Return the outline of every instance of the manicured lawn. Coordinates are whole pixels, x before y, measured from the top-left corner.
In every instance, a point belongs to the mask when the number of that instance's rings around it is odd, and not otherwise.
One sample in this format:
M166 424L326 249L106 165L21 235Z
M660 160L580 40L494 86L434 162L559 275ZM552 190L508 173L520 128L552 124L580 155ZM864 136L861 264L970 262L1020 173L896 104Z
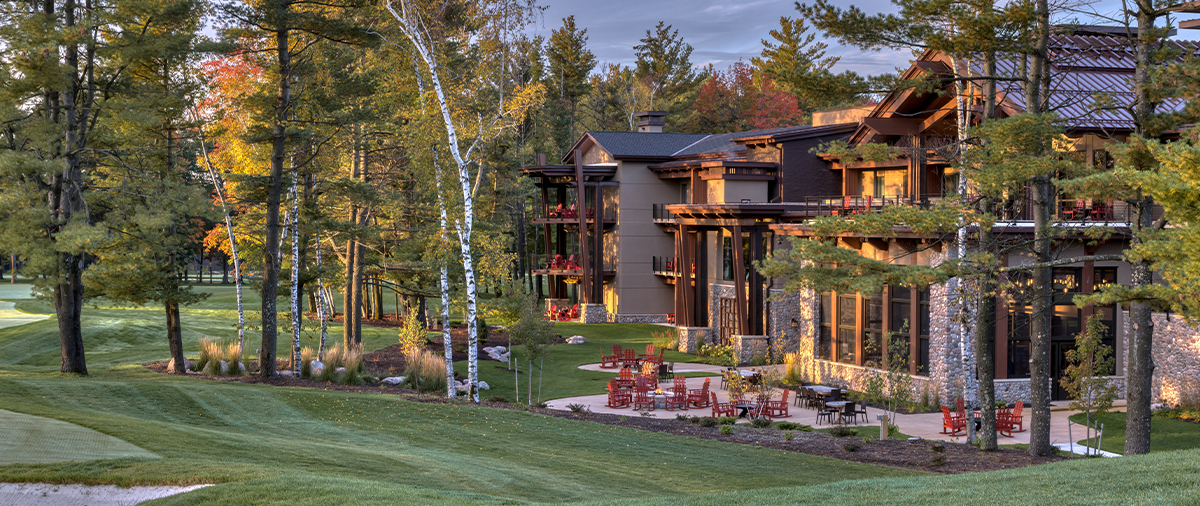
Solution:
M88 301L82 312L82 324L87 362L90 371L130 364L138 364L170 359L170 355L165 333L165 315L160 307L114 307L104 301ZM17 327L0 329L0 368L16 371L41 372L57 370L60 363L57 320L51 319ZM198 341L202 336L233 340L237 335L236 325L237 317L233 286L202 285L196 290L212 293L212 297L194 306L181 308L185 355L194 358L198 355ZM364 350L371 351L397 343L397 332L393 329L363 326ZM53 314L53 307L44 301L32 299L3 299L16 302L17 309L32 313ZM250 313L260 307L260 300L252 289L246 288L244 294L248 327L259 324L258 313ZM260 334L247 328L245 356L253 356L261 341ZM281 332L277 346L277 356L285 359L290 355L291 333ZM319 328L306 328L302 333L302 345L316 347L319 342ZM329 324L327 343L341 340L342 325Z
M1200 450L1107 459L1081 459L1004 471L950 475L878 479L835 482L821 485L732 492L681 498L656 497L639 500L622 499L582 503L588 505L654 506L661 505L708 505L739 506L762 505L920 505L949 506L969 504L1002 505L1095 505L1099 506L1196 504L1196 498L1200 496Z
M414 493L443 498L471 494L534 501L573 501L601 498L692 495L737 489L814 484L850 478L914 475L908 471L852 463L793 453L554 418L517 411L410 402L376 394L283 388L162 376L137 368L117 368L89 378L37 377L7 373L0 375L0 405L14 411L63 420L109 434L160 455L162 459L124 459L81 463L0 465L0 481L82 482L116 484L230 482L244 483L211 488L164 502L170 504L244 503L267 492L275 494L259 504L327 504L334 493L338 503L355 504L363 500L409 502Z
M1173 452L1178 449L1193 449L1200 448L1200 424L1179 420L1160 417L1152 417L1151 432L1151 452ZM1122 454L1124 453L1126 422L1125 412L1115 412L1092 418L1104 424L1104 438L1101 445L1101 450ZM1078 439L1083 440L1083 425L1077 425L1075 435ZM1083 415L1074 415L1070 419L1081 424L1085 421Z
M584 324L560 322L555 325L556 332L566 337L582 335L590 341L580 345L560 344L549 347L545 362L542 383L542 401L568 397L600 394L605 391L605 383L617 373L581 370L579 365L599 363L601 351L611 355L613 344L620 344L626 348L632 347L639 353L645 352L645 346L652 343L651 334L656 331L673 331L670 327L646 324ZM491 390L483 393L484 397L500 395L511 401L514 397L514 374L506 369L506 365L492 361L480 361L480 378L491 386ZM525 399L527 372L523 349L517 346L514 355L523 374L521 378L521 398ZM665 351L664 361L682 363L696 361L698 357L673 351ZM467 364L464 360L455 364L456 372L465 375ZM535 364L533 375L535 400L537 395L538 371Z

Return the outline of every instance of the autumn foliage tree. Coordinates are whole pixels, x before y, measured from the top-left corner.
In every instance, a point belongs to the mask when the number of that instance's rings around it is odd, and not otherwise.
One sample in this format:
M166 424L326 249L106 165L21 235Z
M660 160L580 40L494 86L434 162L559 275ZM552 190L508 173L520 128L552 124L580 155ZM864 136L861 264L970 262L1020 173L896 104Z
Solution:
M710 70L710 75L700 87L681 130L688 132L733 132L803 125L803 112L799 109L795 96L781 89L769 78L755 72L753 67L739 60L726 72Z

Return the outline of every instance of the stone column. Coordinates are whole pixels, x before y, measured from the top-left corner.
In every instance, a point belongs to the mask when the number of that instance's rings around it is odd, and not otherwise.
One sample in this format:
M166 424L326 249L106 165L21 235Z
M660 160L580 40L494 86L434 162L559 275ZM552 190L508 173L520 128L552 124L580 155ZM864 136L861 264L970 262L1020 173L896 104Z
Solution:
M749 364L755 357L766 357L768 350L768 336L762 335L734 335L731 340L734 352L734 356L737 364L742 365Z
M705 344L709 342L709 336L712 330L712 327L677 327L678 335L678 351L690 354L695 354L701 344Z
M608 314L606 305L602 304L582 304L580 311L580 323L608 323Z

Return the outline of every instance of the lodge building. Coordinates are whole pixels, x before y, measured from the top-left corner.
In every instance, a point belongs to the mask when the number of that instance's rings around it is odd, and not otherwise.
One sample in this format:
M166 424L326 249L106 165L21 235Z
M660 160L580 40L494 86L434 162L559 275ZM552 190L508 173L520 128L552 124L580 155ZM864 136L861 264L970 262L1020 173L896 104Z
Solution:
M810 380L861 389L861 382L885 351L884 335L906 329L910 372L921 389L948 399L960 394L967 369L960 354L963 327L953 317L955 295L945 283L924 288L890 286L877 293L783 293L783 281L760 275L752 265L770 253L789 248L788 238L811 236L809 220L821 216L853 217L889 206L927 206L958 190L956 94L907 90L890 94L874 105L814 113L811 126L719 134L664 133L665 112L639 112L636 132L586 132L556 166L540 162L522 170L540 189L538 257L534 271L549 307L576 308L580 322L673 323L679 330L681 351L694 352L701 342L732 345L740 361L796 351ZM1125 86L1133 65L1124 40L1098 35L1055 36L1052 49L1057 55L1051 104L1066 118L1067 134L1075 160L1101 167L1112 163L1105 146L1122 141L1134 130L1131 119L1116 113L1088 113L1098 85ZM1126 316L1118 306L1077 308L1070 299L1109 283L1129 284L1129 266L1116 260L1055 267L1051 376L1062 376L1066 354L1089 315L1103 314L1120 373L1124 370ZM1029 308L1018 300L998 305L993 347L998 398L1029 400ZM1131 211L1124 203L1077 198L1061 193L1052 218L1061 227L1101 226L1113 228L1112 237L1099 244L1065 240L1056 245L1059 257L1116 254L1127 248ZM843 237L838 244L880 261L933 266L952 255L953 239L899 230L885 237ZM1156 347L1156 362L1177 361L1179 370L1200 370L1200 339L1194 329L1156 314L1156 333L1176 344ZM833 160L818 148L835 139L851 144L887 143L903 155L883 163ZM1029 198L1016 196L1004 205L994 233L1009 238L1033 235ZM937 80L953 74L954 60L930 51L915 61L901 78ZM1019 114L1025 108L1017 83L1000 84L998 116ZM1168 371L1156 373L1156 395L1166 400L1187 381ZM1030 258L1014 252L1000 258L1005 265L1028 263ZM977 73L970 63L958 62L960 73ZM1053 398L1066 395L1054 380ZM1130 94L1116 92L1115 100L1130 100ZM1123 374L1112 379L1123 386Z

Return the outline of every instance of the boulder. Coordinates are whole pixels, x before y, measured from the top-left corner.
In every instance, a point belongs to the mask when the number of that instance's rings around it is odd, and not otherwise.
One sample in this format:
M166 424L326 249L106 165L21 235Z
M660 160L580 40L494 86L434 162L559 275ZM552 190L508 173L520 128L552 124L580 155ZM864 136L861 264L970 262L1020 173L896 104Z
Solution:
M380 383L391 385L397 385L401 384L406 381L406 376L400 376L398 377L387 377L382 379Z
M222 360L218 362L219 370L220 374L225 374L229 371L229 366L228 362Z
M279 375L282 377L293 377L293 371L289 370L282 370L284 371L279 371Z
M167 365L167 373L174 374L175 368L175 361L173 357ZM191 361L185 358L184 357L183 362L185 371L190 371L193 365Z
M479 381L478 385L480 390L490 390L490 386L485 382L483 381Z
M345 373L346 369L343 367L337 367L335 370L335 372L341 374L341 373Z
M325 367L321 361L317 360L313 360L310 362L310 366L311 374L314 376L321 375Z
M567 338L566 341L569 344L583 344L589 342L586 338L582 336L577 335Z

